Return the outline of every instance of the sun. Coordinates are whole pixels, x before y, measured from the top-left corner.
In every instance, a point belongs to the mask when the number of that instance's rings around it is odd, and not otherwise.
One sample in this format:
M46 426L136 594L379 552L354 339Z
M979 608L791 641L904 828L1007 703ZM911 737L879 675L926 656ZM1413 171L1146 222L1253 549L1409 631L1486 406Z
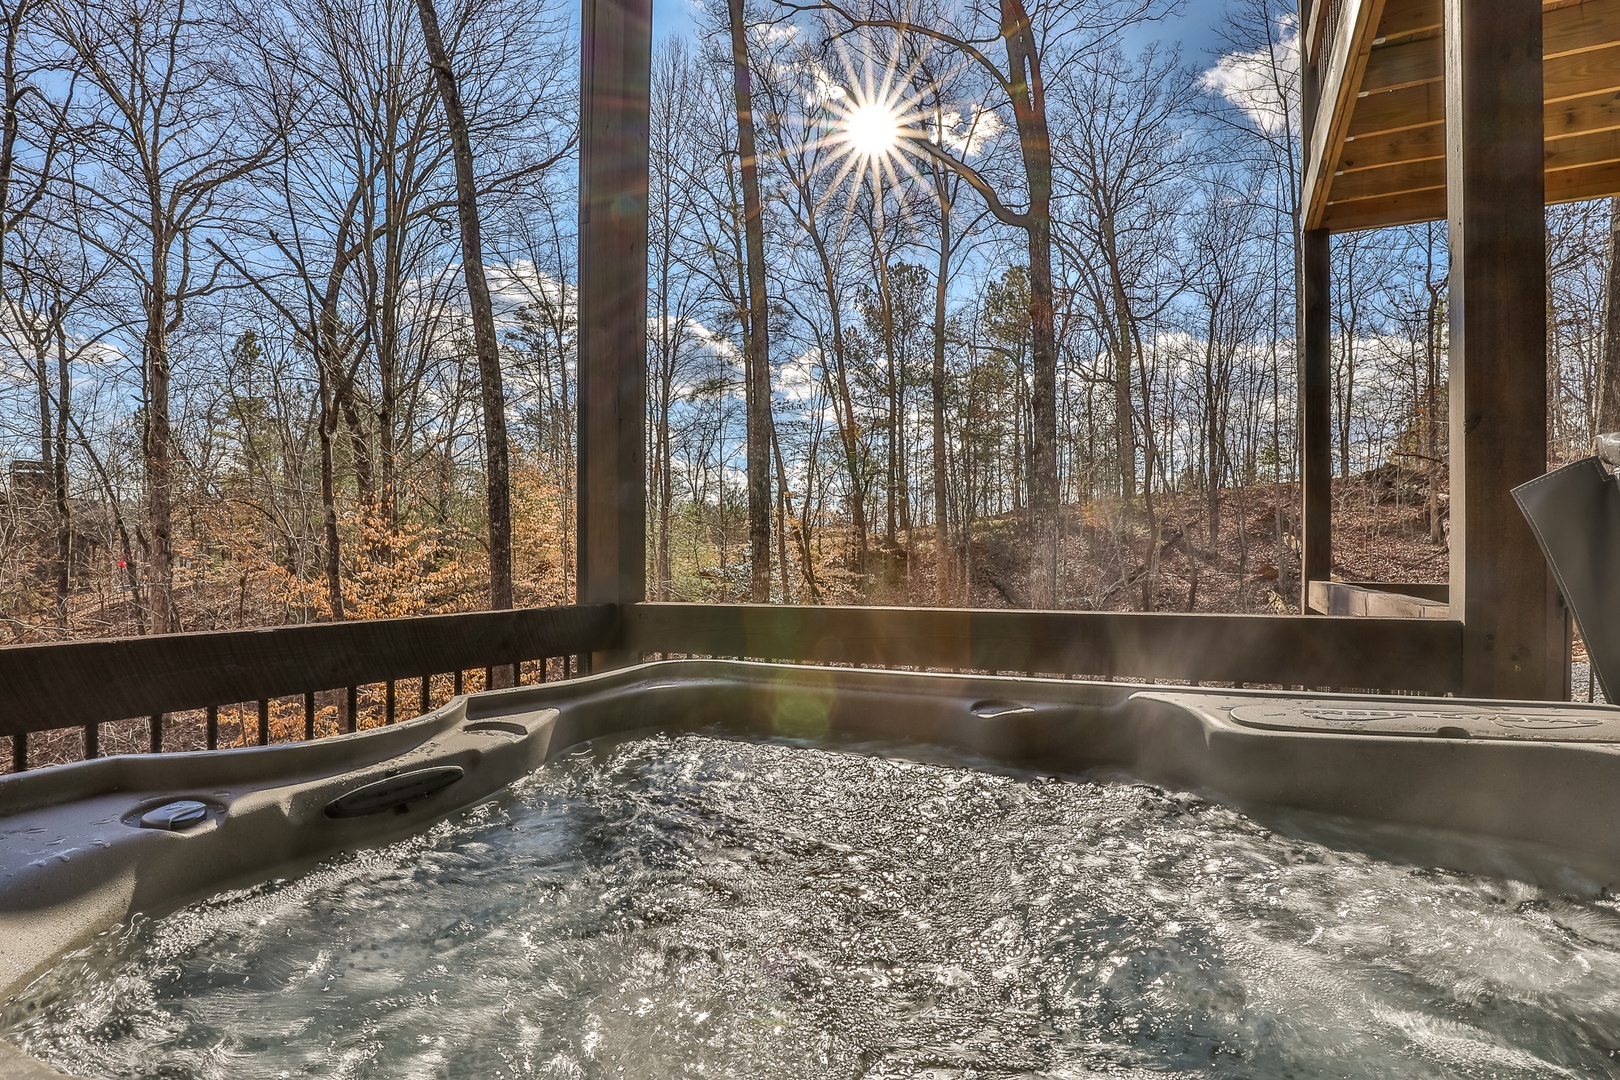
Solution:
M887 158L897 151L903 136L901 115L881 102L867 101L854 106L843 117L843 140L853 153L869 159Z

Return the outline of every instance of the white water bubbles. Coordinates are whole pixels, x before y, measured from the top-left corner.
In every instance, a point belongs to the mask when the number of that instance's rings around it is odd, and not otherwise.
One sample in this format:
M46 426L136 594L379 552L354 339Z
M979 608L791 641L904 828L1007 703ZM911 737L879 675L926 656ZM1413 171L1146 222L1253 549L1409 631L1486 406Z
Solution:
M633 739L557 761L494 802L394 848L332 860L307 876L229 895L107 935L62 964L5 1011L3 1034L63 1068L89 1077L242 1078L904 1077L1509 1078L1620 1076L1620 911L1608 901L1563 898L1522 884L1382 861L1343 843L1316 844L1197 797L1114 778L1056 779L969 767L982 764L914 748L805 746L684 736Z

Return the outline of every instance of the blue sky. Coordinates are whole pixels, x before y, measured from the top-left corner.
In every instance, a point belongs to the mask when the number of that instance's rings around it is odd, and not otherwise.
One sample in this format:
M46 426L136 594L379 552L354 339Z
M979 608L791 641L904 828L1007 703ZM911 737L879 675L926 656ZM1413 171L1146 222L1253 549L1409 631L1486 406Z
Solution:
M1207 67L1213 60L1221 42L1215 30L1224 9L1224 0L1184 0L1180 13L1162 23L1145 26L1128 35L1128 40L1137 47L1155 39L1180 42L1184 60L1190 66ZM692 0L653 0L655 40L673 33L689 33L692 27Z

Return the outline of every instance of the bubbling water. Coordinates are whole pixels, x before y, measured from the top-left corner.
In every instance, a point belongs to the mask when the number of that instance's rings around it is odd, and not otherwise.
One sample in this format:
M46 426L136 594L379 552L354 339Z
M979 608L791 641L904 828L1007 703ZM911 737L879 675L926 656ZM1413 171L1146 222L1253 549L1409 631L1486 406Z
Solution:
M111 1077L246 1078L908 1077L1544 1078L1620 1076L1620 908L1606 901L1565 900L1523 884L1401 865L1272 831L1230 807L1124 780L1059 780L801 746L687 736L636 739L553 763L501 797L408 843L330 861L311 874L228 895L111 933L62 962L0 1015L0 1033L74 1074Z

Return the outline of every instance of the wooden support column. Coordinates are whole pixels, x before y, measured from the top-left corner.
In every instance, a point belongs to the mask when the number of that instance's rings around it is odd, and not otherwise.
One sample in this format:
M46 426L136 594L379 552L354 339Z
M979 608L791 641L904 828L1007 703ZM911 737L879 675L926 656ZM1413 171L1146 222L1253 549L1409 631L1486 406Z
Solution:
M1515 698L1556 698L1563 685L1563 621L1545 561L1509 490L1543 473L1546 466L1545 240L1543 151L1542 0L1444 0L1447 169L1450 259L1450 466L1451 484L1450 595L1452 617L1463 621L1462 692L1467 695Z
M1297 331L1301 453L1301 525L1300 601L1303 614L1310 614L1310 582L1331 579L1331 293L1330 234L1324 229L1302 229L1298 239L1297 283L1298 317ZM1322 65L1318 47L1306 61L1301 82L1303 144L1310 148L1316 119ZM1302 26L1312 26L1316 7L1307 0L1301 4Z
M645 417L651 0L585 0L582 17L582 44L578 333L578 599L583 603L636 604L645 597ZM596 667L616 666L632 659L620 650L594 654Z
M1331 528L1332 441L1331 424L1331 336L1330 313L1331 280L1330 237L1326 229L1304 230L1300 241L1299 314L1302 472L1301 612L1310 613L1310 582L1331 580Z

